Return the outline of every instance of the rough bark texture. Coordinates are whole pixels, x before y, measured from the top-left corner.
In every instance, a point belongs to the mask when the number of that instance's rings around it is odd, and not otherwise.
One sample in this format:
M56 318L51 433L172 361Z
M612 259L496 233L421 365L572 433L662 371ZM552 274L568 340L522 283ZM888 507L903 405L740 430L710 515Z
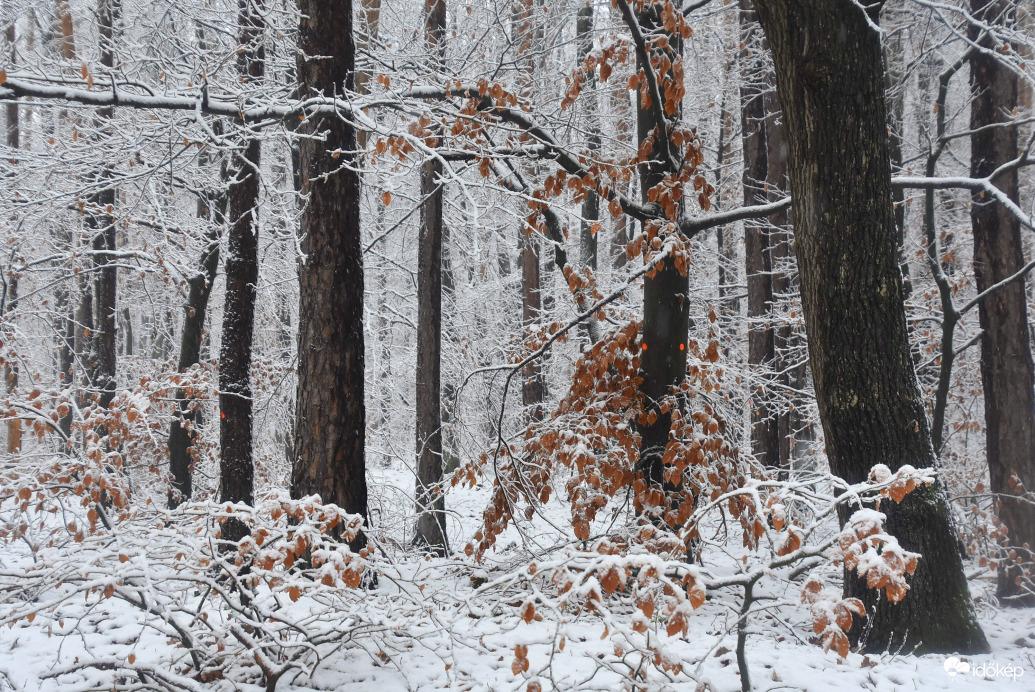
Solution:
M763 49L761 31L749 0L740 0L741 51L740 56L741 78L740 94L741 104L741 134L744 165L742 179L745 206L767 203L768 159ZM775 359L775 336L771 321L773 297L773 269L767 224L746 222L744 229L745 265L747 288L748 342L748 364L750 369L760 373L772 366ZM770 391L766 385L761 384L750 392L751 448L756 459L765 466L777 467L780 463L780 434L778 417L772 410Z
M1029 580L1034 553L1020 546L1035 546L1035 504L1018 497L1011 479L1015 474L1026 490L1035 489L1035 381L1029 337L1024 281L1016 281L997 290L980 302L981 350L981 369L984 394L986 445L991 491L999 494L998 517L1008 529L1008 544L1017 547L1019 562L1026 562ZM1018 79L1011 69L999 63L994 55L975 50L970 58L972 95L971 129L987 128L971 136L971 177L985 177L1018 155L1018 132L1016 127L988 128L995 123L1008 122L1018 100ZM972 199L971 216L974 238L974 261L977 290L982 292L1018 272L1024 264L1020 227L1016 218L981 192ZM1035 596L1030 581L1025 584L1020 566L1008 566L1005 556L999 574L998 595L1016 603L1035 604ZM1011 22L1006 1L972 0L972 14L992 24ZM1017 170L998 175L994 183L1015 202L1019 200ZM979 43L994 53L995 43L986 35ZM979 39L979 31L971 29L971 41Z
M423 164L421 179L421 199L425 200L421 210L418 259L418 317L416 391L416 436L417 462L416 497L417 524L415 541L438 555L445 555L448 549L445 522L445 508L443 490L440 486L443 472L441 394L442 249L443 239L443 190L441 185L442 165L438 159ZM440 70L442 65L446 12L445 0L425 0L425 41Z
M689 278L678 271L670 257L653 277L645 276L643 287L644 313L640 374L643 380L641 390L647 398L647 411L656 414L655 422L639 426L641 438L639 467L653 484L664 485L664 468L662 458L671 427L671 412L662 412L658 402L686 378L686 343L689 331ZM668 132L657 132L657 112L665 112L665 104L652 104L656 108L647 108L640 94L637 111L637 136L640 144L653 135L655 142L651 156L639 166L641 197L646 203L649 190L660 183L666 174L675 174L663 153L665 148L658 143L669 136ZM673 63L682 50L682 39L678 36L663 31L656 6L637 14L636 19L644 35L663 32L668 42L667 56ZM645 67L638 55L637 66ZM674 116L678 118L679 110L677 106Z
M324 141L307 138L300 142L300 172L303 193L308 201L301 218L302 251L306 259L300 268L300 294L298 358L298 383L295 424L295 456L292 477L292 497L318 493L324 502L337 504L346 511L368 516L364 455L365 433L364 390L363 271L360 237L359 177L355 170L356 137L353 127L338 119L309 118L300 128L307 134L320 132ZM299 0L301 14L297 65L300 96L333 95L353 86L354 52L351 0ZM362 533L352 545L355 550L364 546L366 540Z
M795 244L814 384L832 472L851 483L865 479L873 465L931 467L935 461L924 407L910 357L890 181L890 162L880 40L861 7L850 0L756 0L755 5L773 53L789 144L789 169L795 216ZM863 649L873 651L915 647L922 651L971 653L989 650L974 613L947 502L940 487L934 486L913 492L901 503L884 503L881 508L887 515L887 529L905 548L923 554L906 598L897 604L880 597L853 574L846 574L845 594L862 598L870 614Z
M252 504L254 471L252 457L252 399L250 383L254 315L258 274L258 242L257 208L259 189L260 144L256 138L244 142L244 151L235 155L229 170L228 211L229 234L225 270L226 289L220 352L220 497L222 501ZM238 38L242 49L238 54L238 70L244 80L253 84L261 81L264 73L264 51L262 45L262 10L257 0L240 0Z

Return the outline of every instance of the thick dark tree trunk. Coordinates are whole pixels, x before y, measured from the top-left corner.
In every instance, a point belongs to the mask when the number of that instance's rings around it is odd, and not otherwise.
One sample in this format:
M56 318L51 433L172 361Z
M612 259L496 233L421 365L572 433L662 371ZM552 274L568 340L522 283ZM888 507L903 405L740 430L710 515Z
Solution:
M773 296L772 254L769 245L769 228L764 224L746 222L744 232L748 327L748 363L750 370L760 373L759 385L750 392L751 448L756 459L764 465L775 468L780 463L780 439L779 420L773 409L768 384L761 384L765 372L772 367L775 359L775 342L771 319ZM767 203L768 163L766 105L764 94L766 86L761 29L749 0L740 0L741 49L740 57L741 77L741 133L744 164L742 179L745 206Z
M1035 542L1035 504L1017 495L1015 477L1026 491L1035 490L1035 381L1029 335L1024 281L1016 281L995 291L980 303L981 349L981 369L984 392L987 455L991 490L998 495L997 514L1009 531L1007 541L1017 553L1017 566L1005 555L1000 562L998 595L1019 604L1035 604L1031 581ZM996 43L985 35L978 43L990 52L973 51L970 59L972 92L971 129L980 130L971 136L971 177L983 178L1018 155L1018 127L992 127L1012 120L1010 114L1018 104L1018 76L995 58ZM984 291L1021 270L1024 261L1019 222L1014 216L982 192L974 196L971 215L974 238L974 261L977 290ZM971 0L972 15L991 24L1011 24L1011 3L998 0ZM993 182L1015 202L1019 201L1017 169L998 176ZM971 41L978 41L980 33L975 26L970 32Z
M319 494L324 502L337 504L346 511L368 517L364 455L365 449L363 296L363 270L360 238L359 183L355 130L341 119L312 117L302 127L306 134L322 134L322 141L307 137L300 142L300 173L307 202L301 220L302 251L306 259L300 268L300 294L297 405L295 423L295 456L292 477L292 497ZM353 87L354 53L351 0L299 0L301 15L297 67L301 96L334 95ZM364 534L351 544L355 550L365 546Z
M795 244L814 383L832 472L852 484L865 479L874 464L883 463L895 470L904 464L930 468L935 462L924 406L910 356L890 180L890 159L880 37L860 5L849 0L756 0L755 5L773 54L789 144L789 169L795 216ZM865 651L908 650L973 653L989 649L974 612L948 504L940 485L916 490L900 503L883 503L888 530L907 549L923 554L904 601L892 604L852 574L846 575L845 594L863 599L869 614Z
M672 258L667 258L653 277L645 276L643 285L644 319L641 335L642 345L640 366L641 390L647 398L646 412L655 416L654 422L639 425L641 440L639 466L651 483L660 486L665 485L662 459L671 427L671 411L663 412L660 402L673 387L682 383L686 375L687 355L686 344L689 332L689 278L678 271ZM663 154L667 148L659 143L669 138L669 132L657 132L657 112L667 112L664 104L652 104L661 108L648 108L639 93L637 113L637 137L640 144L652 136L655 142L650 158L639 166L641 197L646 203L649 190L660 183L666 174L676 174ZM644 35L664 34L667 41L665 55L673 64L682 51L682 38L664 31L656 7L651 7L635 17ZM644 68L642 58L638 56L637 67ZM673 116L678 118L680 108L676 106ZM668 121L662 127L668 129Z
M415 541L438 555L445 555L448 551L443 490L440 485L443 473L441 397L442 248L443 238L443 191L441 182L442 164L436 159L424 164L421 177L421 198L425 201L421 209L418 260L418 315L416 393L416 442L417 456L416 502L417 522ZM442 69L446 16L446 0L425 0L425 41L437 68Z
M244 142L244 152L236 154L230 166L227 215L229 226L227 254L225 265L226 288L220 352L219 390L220 394L220 497L222 501L252 504L254 471L252 456L252 399L250 383L254 314L258 276L258 211L260 144L256 138ZM238 42L243 48L238 54L238 69L243 79L250 84L261 82L264 72L263 23L260 0L239 0ZM237 539L244 527L235 524L226 538Z
M211 224L212 230L208 236L209 243L203 252L198 273L189 280L189 290L187 303L185 307L177 371L181 373L200 362L200 354L208 303L218 266L219 252L219 228L222 222L221 210L213 215L207 202L199 202L199 214ZM172 487L168 500L171 509L192 496L192 484L191 469L193 459L191 453L196 437L196 412L184 388L178 388L175 394L175 408L168 441ZM222 206L222 200L215 200L216 207Z

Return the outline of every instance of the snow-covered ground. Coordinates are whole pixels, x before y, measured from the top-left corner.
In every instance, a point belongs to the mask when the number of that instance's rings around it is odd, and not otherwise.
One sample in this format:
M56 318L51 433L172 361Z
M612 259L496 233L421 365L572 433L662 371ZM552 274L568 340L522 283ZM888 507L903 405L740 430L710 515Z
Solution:
M534 679L545 689L629 690L611 637L601 638L603 627L589 618L565 624L546 621L526 624L509 612L482 618L463 617L459 608L427 613L403 631L363 634L322 662L312 677L281 680L276 689L369 691L453 689L460 690L522 690ZM987 655L967 657L946 669L947 656L849 655L846 661L804 640L805 628L790 629L773 619L757 618L751 628L747 648L753 690L997 690L1015 692L1035 689L1035 610L984 611L981 620L993 650ZM93 670L47 679L56 671L90 659L120 661L176 672L186 655L145 624L139 612L118 599L71 603L54 619L42 617L0 629L0 690L59 690L111 688L110 672ZM685 674L668 683L654 678L646 689L734 691L741 688L729 611L718 605L706 604L695 615L688 636L670 651L684 664ZM424 575L409 573L407 583L416 578L442 594L455 593L457 605L472 589L469 580L458 578L461 571L439 561L421 565ZM384 610L386 623L397 617L400 604L387 595L395 589L384 579L378 591L368 595L371 611ZM517 676L512 670L515 645L528 645L529 670ZM196 689L234 689L214 682ZM327 611L323 617L332 622L337 614ZM135 681L124 679L127 689Z
M317 623L316 631L340 635L315 644L306 672L288 672L276 683L276 690L339 690L381 692L397 690L663 690L730 692L742 689L735 652L738 598L715 595L693 613L685 636L663 636L664 626L650 632L667 659L681 665L678 675L643 665L641 654L630 645L631 629L610 629L594 614L568 614L525 622L518 614L523 602L513 589L487 595L484 586L527 566L513 529L500 536L500 550L489 554L484 565L474 565L461 550L475 530L485 496L483 491L457 489L450 493L451 539L459 554L451 559L419 559L403 549L405 534L384 545L380 582L375 590L350 589L346 596L303 596L294 603L282 598L285 617ZM984 573L970 583L991 649L990 654L966 657L850 654L844 661L815 642L807 606L800 605L801 582L759 582L763 599L750 619L746 647L752 690L997 690L1013 692L1035 689L1035 609L998 609L988 601L992 575ZM122 598L104 598L100 586L94 594L80 590L57 606L0 628L0 691L118 689L255 690L263 688L246 649L236 648L238 676L232 679L203 679L191 671L187 651L169 636L168 617L145 613ZM384 522L404 524L406 489L374 484L381 492L372 502ZM31 566L31 555L16 541L0 551L0 572L7 578ZM146 548L125 556L125 568L138 568L153 557ZM53 584L33 597L50 602L69 584ZM716 573L731 567L720 561L706 554L704 566ZM12 609L11 599L0 593L0 622ZM618 605L611 613L631 622L635 610ZM212 622L226 617L226 610L212 609ZM228 619L219 621L214 631L226 631ZM638 669L647 679L632 685ZM222 651L217 640L209 648Z

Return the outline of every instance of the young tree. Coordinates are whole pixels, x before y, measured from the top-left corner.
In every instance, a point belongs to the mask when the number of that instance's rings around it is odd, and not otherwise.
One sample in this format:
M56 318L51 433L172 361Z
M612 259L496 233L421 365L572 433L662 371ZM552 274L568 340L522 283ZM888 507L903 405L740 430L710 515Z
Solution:
M258 279L258 211L261 144L256 137L247 137L243 143L243 152L235 152L229 170L227 221L229 225L227 256L225 262L226 285L219 373L220 413L220 496L223 501L253 504L252 400L251 373L255 304ZM256 87L261 86L265 65L262 0L239 0L238 53L238 69L243 83Z
M199 216L211 223L211 231L207 237L208 243L203 252L197 273L188 280L188 296L184 311L184 316L177 367L177 372L183 373L200 362L200 356L208 305L219 262L220 225L224 217L224 195L217 195L215 199L198 199ZM177 389L174 397L176 402L168 440L172 486L168 501L171 508L177 506L181 500L191 498L193 490L191 471L192 458L190 452L197 439L196 423L197 416L185 389L181 387Z
M533 102L536 72L536 57L542 33L541 20L538 11L541 6L540 0L515 0L511 6L512 39L518 56L518 85L521 98L528 103ZM521 324L526 331L534 328L541 323L543 308L540 259L542 242L541 237L525 224L521 224L519 242L519 263L521 274ZM525 366L522 383L522 404L526 417L532 421L541 420L545 414L546 382L541 361L537 360Z
M766 101L765 96L766 84L761 31L749 0L741 0L739 13L742 50L740 54L741 83L740 88L743 165L742 180L745 205L768 202L766 191L769 176ZM757 371L764 367L771 367L775 361L774 331L770 323L773 303L773 272L769 233L764 221L760 223L745 222L744 232L748 327L748 364ZM774 468L780 465L780 433L778 417L772 409L770 392L763 384L751 391L751 450L760 463Z
M117 284L118 276L114 254L116 247L116 218L113 213L116 202L116 188L103 182L111 177L110 169L106 168L95 173L102 189L90 198L92 210L86 219L93 233L92 246L95 270L92 289L92 332L87 338L90 348L87 366L88 380L101 408L108 408L116 393L117 343L116 321L117 309ZM119 0L99 0L97 10L102 66L110 75L115 67L115 25L119 18L121 7ZM114 115L113 107L105 107L97 110L98 125L108 126Z
M773 54L789 144L789 174L795 213L795 240L812 373L832 472L851 483L864 480L873 465L929 467L935 463L926 414L910 356L890 180L890 162L880 34L869 11L848 0L758 0L754 3ZM936 485L912 494L898 504L886 507L888 533L897 537L905 549L924 555L905 599L898 603L875 599L865 581L846 573L844 593L863 599L870 615L864 649L882 651L906 646L924 651L981 652L989 648L974 613L944 490Z
M421 215L418 257L418 320L416 386L416 441L417 457L416 500L417 522L415 542L443 556L448 550L445 517L444 490L440 487L443 471L441 379L443 207L442 162L436 158L425 162L421 170ZM425 41L437 72L442 72L445 50L446 10L445 0L428 0L425 4ZM435 128L435 134L441 136L441 128Z
M1035 504L1017 494L1019 480L1021 489L1035 489L1035 387L1024 281L1014 281L986 296L979 306L981 334L981 371L984 394L986 445L991 491L996 494L999 518L1009 531L1007 538L1012 550L1018 551L1017 563L1031 563L1035 557L1030 547L1035 545ZM970 53L971 86L973 94L971 109L971 178L984 178L1018 157L1018 126L1010 121L1018 102L1018 76L995 55L999 48L993 37L976 24L970 24L969 38L981 48ZM974 239L974 271L979 294L1018 273L1025 265L1018 218L984 192L974 193L971 216ZM998 596L1017 603L1035 604L1035 593L1022 586L1022 568L1008 565L1008 557L1000 561ZM1014 3L1001 0L971 0L971 12L975 19L1001 28L1013 25ZM1014 203L1019 201L1018 172L1015 166L996 176L995 183Z
M6 143L13 151L20 147L20 109L16 103L7 103L6 108ZM11 271L9 276L4 278L4 313L13 314L17 308L19 282L17 273ZM12 454L17 454L21 448L22 431L20 417L11 417L7 423L7 451ZM12 394L18 386L18 365L14 362L5 364L5 379L8 395ZM12 65L17 63L15 22L12 22L6 30L6 37L11 53L10 58Z

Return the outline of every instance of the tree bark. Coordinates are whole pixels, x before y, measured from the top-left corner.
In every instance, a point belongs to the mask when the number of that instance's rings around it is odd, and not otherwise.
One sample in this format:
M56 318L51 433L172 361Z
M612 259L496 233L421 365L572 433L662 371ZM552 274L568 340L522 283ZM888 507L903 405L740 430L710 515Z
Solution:
M211 225L207 246L203 252L199 270L189 281L188 301L185 305L177 372L182 373L200 362L200 354L208 303L218 266L219 254L219 228L223 221L222 206L223 200L218 199L214 202L216 210L211 209L212 200L199 201L199 216L206 218ZM192 456L190 451L195 443L196 433L195 427L197 416L185 389L181 387L175 392L174 416L170 428L168 443L172 484L168 500L169 508L175 508L181 501L192 498L192 479L191 474Z
M90 350L87 372L91 389L101 407L106 408L114 398L116 386L117 348L117 272L113 255L116 248L116 220L113 214L116 197L115 187L108 185L90 198L92 209L86 220L93 231L92 248L94 252L94 265L97 269L94 275L92 293L93 327L89 338ZM114 26L120 8L119 0L98 0L98 25L101 53L101 64L109 72L114 71ZM110 122L114 114L114 108L107 107L97 110L98 125ZM103 180L111 177L110 168L106 167L96 174Z
M1001 288L985 298L979 305L981 335L981 370L984 393L986 445L991 491L997 494L997 514L1009 532L1006 540L1017 553L1016 562L1004 555L1000 560L997 594L1015 604L1035 605L1035 592L1031 580L1035 541L1035 504L1017 494L1015 478L1027 492L1035 489L1035 379L1030 345L1024 282L1019 280ZM972 93L970 129L985 128L971 136L971 177L985 177L1018 155L1018 127L991 127L1011 120L1010 114L1018 104L1018 78L1014 72L995 58L996 42L972 26L969 37L989 52L974 50L970 59ZM971 213L974 242L974 262L977 291L982 292L1019 271L1025 265L1018 219L981 192L974 196ZM971 14L992 25L1006 26L1012 23L1010 3L999 0L971 0ZM998 176L994 183L1014 201L1019 202L1017 169Z
M790 182L794 200L795 244L814 384L832 472L851 484L865 479L873 465L932 467L935 461L923 402L910 356L890 178L890 159L880 37L862 7L850 0L756 0L755 6L774 55L779 92L788 133ZM924 556L911 581L909 594L897 604L880 597L853 573L845 575L845 595L862 598L870 615L862 648L869 651L897 650L900 646L924 652L987 652L988 645L976 619L944 490L937 484L913 492L900 503L883 504L888 530L903 546ZM863 629L857 625L852 631L857 640Z
M60 337L57 354L58 378L73 396L78 397L76 385L75 368L78 353L77 346L76 308L72 286L72 281L60 285L55 294L55 331ZM75 56L74 28L67 0L55 0L56 32L60 38L58 47L61 57L66 60L72 60ZM66 414L60 417L58 424L65 438L71 440L73 413L70 405ZM70 226L62 234L60 241L69 253L73 252L74 242ZM62 121L66 113L62 112Z
M236 153L229 172L228 205L229 234L225 270L226 289L220 352L219 390L220 408L220 496L223 502L253 503L252 412L253 406L250 379L258 265L258 228L257 224L261 143L256 139L246 139L243 153ZM263 24L260 0L239 0L238 43L243 47L238 54L238 69L245 83L253 85L261 81L264 74ZM239 539L244 530L243 524L224 527L228 539Z
M579 260L584 267L589 267L595 273L598 267L598 237L600 213L600 204L599 195L594 191L590 190L582 202L580 232L580 255ZM584 84L582 102L586 118L587 148L591 157L599 155L601 144L601 135L597 116L598 100L596 90L597 81L595 71L591 71L587 76ZM582 66L593 46L594 11L591 3L587 1L584 6L578 10L576 23L577 45L577 66Z
M744 232L748 327L748 369L758 374L758 385L750 393L751 449L758 462L773 469L780 466L780 433L778 416L773 410L766 374L775 362L775 335L772 326L773 282L772 254L769 245L769 230L766 224L745 222ZM745 206L767 203L768 163L766 103L764 95L766 86L761 29L749 0L740 0L740 15L741 48L740 56L741 76L741 134L744 165L742 180Z
M644 379L640 389L647 398L646 411L655 421L639 425L641 440L638 467L652 484L665 487L663 456L671 427L671 411L663 412L659 401L685 380L687 360L686 344L689 332L689 278L678 271L672 258L667 258L653 277L645 276L643 285L644 317L641 338L640 376ZM658 132L657 112L666 113L666 104L653 104L649 109L638 90L638 106L636 116L638 142L641 146L649 138L653 137L654 145L647 161L639 165L641 199L648 202L648 191L660 183L667 174L676 174L664 154L667 147L660 144L668 140L669 132ZM636 15L635 19L644 35L661 34L667 39L667 47L661 51L673 64L682 52L682 38L664 30L657 7L649 7ZM672 118L678 119L680 110L677 104L674 112L663 118L663 128L667 131ZM637 68L655 70L653 66L643 64L642 57L637 55Z
M536 12L541 7L540 0L514 0L511 7L512 32L519 63L518 86L521 99L527 102L534 101L535 51L541 31ZM543 309L541 291L541 270L540 266L541 244L540 236L526 224L522 223L519 238L519 264L521 272L522 325L525 335L540 322ZM546 384L542 369L542 359L537 359L525 366L522 372L522 403L525 421L540 421L545 415Z
M6 105L6 145L12 149L18 149L20 145L20 113L18 103L11 102ZM18 273L10 266L6 289L5 311L8 313L7 320L13 320L18 303ZM7 451L11 454L20 453L22 433L21 420L17 417L11 417L7 423ZM5 379L7 392L9 396L15 391L18 385L18 367L16 362L8 362L5 366ZM6 31L6 37L10 50L11 65L17 64L15 23L11 22Z
M292 474L292 497L319 494L324 502L337 504L346 511L368 517L364 455L365 437L363 301L363 270L360 238L359 181L355 131L349 124L337 118L309 118L301 127L306 135L321 134L323 142L308 136L300 141L300 170L303 194L309 199L301 218L302 253L306 259L300 268L300 309L294 464ZM301 96L332 95L353 87L354 53L351 0L299 0L301 13L297 67ZM350 545L358 550L367 543L363 533Z
M418 260L418 315L416 393L416 443L417 455L416 502L417 522L415 542L440 556L448 552L443 489L441 485L443 472L441 398L442 265L443 213L442 164L437 158L423 164L421 175L421 199L425 200L421 208ZM444 59L446 18L446 0L425 0L425 39L435 71L442 71Z

